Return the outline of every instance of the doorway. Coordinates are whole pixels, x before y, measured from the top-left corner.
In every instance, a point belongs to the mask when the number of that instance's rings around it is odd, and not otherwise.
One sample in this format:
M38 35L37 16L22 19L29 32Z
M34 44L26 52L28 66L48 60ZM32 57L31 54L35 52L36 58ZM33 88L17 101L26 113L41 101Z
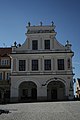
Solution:
M65 86L63 82L59 81L52 81L48 83L47 88L47 99L51 101L58 100L64 100L65 98Z
M27 102L25 101L30 101L37 100L37 86L34 82L30 81L26 82L27 81L23 82L22 82L19 87L19 98L20 102L21 100Z
M52 89L51 92L51 99L53 100L57 100L57 89Z

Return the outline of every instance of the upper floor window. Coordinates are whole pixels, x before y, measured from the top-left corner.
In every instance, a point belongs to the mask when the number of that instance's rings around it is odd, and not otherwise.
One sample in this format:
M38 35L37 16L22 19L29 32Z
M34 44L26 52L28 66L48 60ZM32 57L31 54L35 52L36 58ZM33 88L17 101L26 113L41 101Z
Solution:
M2 80L2 73L0 73L0 80Z
M4 66L10 65L10 60L8 59L1 59L1 65Z
M51 70L51 60L50 59L46 59L45 61L44 59L44 70Z
M19 60L19 71L25 71L26 69L26 61L24 60Z
M58 59L58 70L64 70L64 59Z
M38 48L38 40L32 40L32 50L37 50Z
M44 48L46 49L50 49L50 40L45 40L44 43Z
M32 60L32 71L37 71L38 69L38 60Z

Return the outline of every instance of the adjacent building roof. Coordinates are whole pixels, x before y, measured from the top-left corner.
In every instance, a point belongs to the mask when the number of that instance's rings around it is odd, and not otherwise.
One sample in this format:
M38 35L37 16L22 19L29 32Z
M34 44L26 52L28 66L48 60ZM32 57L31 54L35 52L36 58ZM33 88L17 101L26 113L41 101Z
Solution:
M6 56L12 52L12 48L10 47L6 48L0 48L0 56L3 56L1 57Z

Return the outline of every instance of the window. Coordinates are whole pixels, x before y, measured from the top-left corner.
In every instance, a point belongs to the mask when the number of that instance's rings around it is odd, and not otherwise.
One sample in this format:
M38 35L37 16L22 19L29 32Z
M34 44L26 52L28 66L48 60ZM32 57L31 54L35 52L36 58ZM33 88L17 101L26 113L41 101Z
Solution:
M51 60L49 59L45 60L44 61L44 70L51 70Z
M0 80L2 80L2 73L0 73Z
M32 50L37 50L38 48L38 40L32 40Z
M7 78L5 79L10 80L10 73L7 73Z
M32 60L32 71L37 71L38 69L38 60Z
M26 67L26 61L24 60L19 60L19 71L25 71Z
M64 70L64 59L58 59L58 70Z
M50 49L50 40L45 40L44 43L44 48L46 49Z
M10 60L8 59L1 59L1 64L2 66L9 65L10 65Z
M68 59L67 62L68 69L70 69L70 59Z

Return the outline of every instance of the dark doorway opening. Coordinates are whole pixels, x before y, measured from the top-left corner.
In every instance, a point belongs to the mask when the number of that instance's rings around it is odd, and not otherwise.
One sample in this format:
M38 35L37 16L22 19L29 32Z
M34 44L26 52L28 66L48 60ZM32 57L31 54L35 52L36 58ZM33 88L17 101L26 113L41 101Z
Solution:
M36 88L32 88L31 94L32 98L33 99L37 99L37 89Z
M36 102L37 98L37 86L34 82L30 81L24 81L26 82L22 82L19 87L19 101L24 102L30 101L34 101L35 100Z
M57 89L52 89L51 92L51 99L53 100L57 100Z

